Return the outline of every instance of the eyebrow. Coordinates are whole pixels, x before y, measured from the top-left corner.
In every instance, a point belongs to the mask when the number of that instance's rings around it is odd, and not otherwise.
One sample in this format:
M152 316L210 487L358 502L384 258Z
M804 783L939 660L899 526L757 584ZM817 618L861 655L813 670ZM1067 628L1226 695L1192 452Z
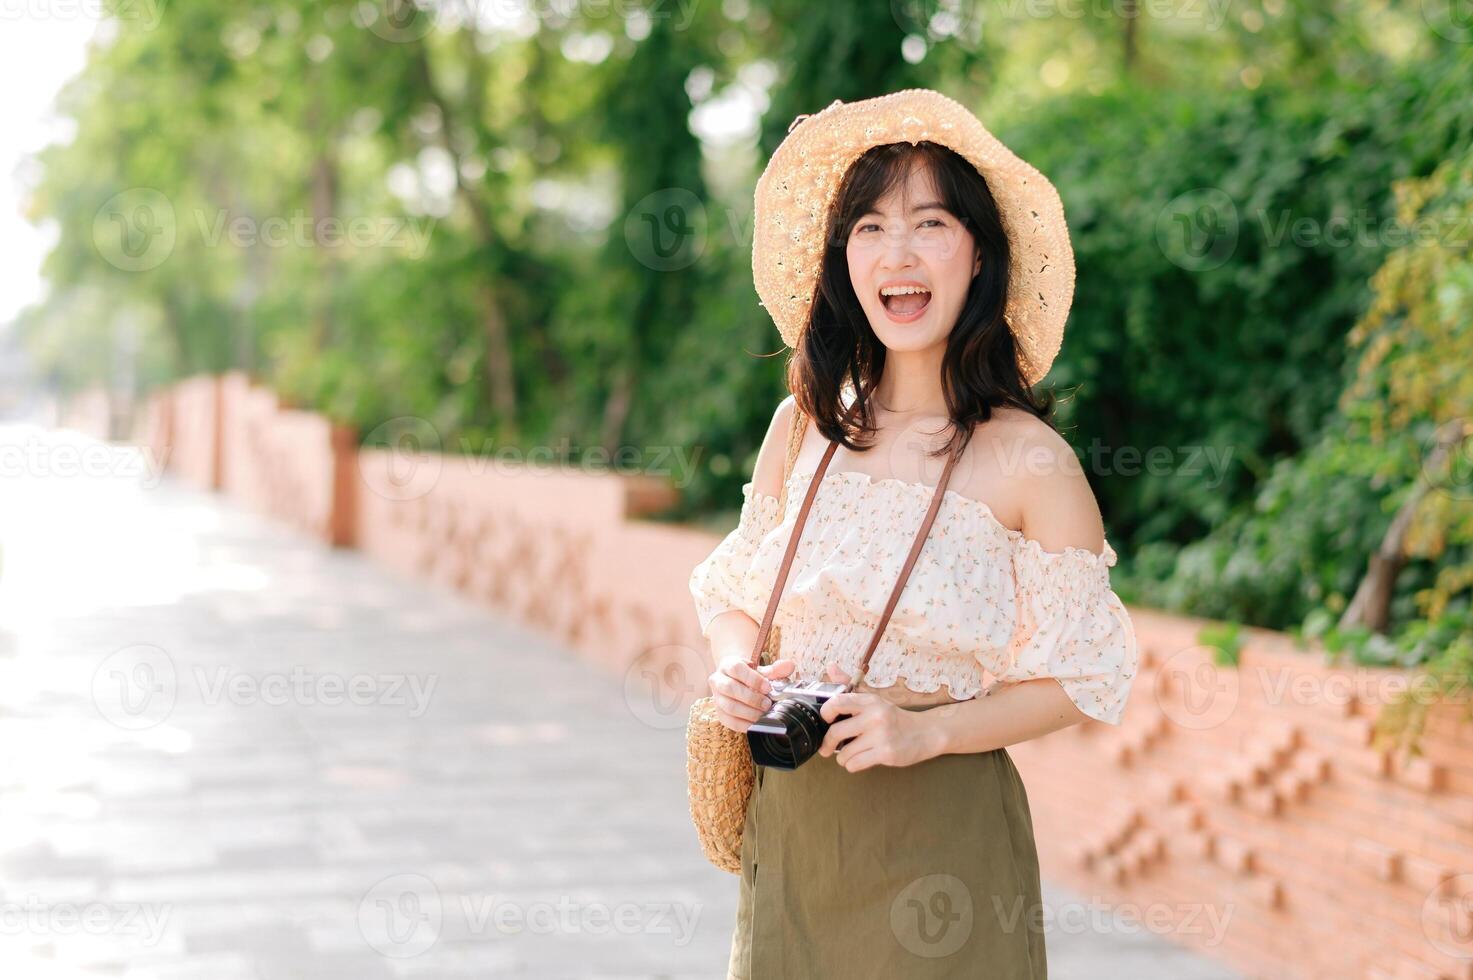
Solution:
M948 208L938 202L927 202L911 209L911 213L929 210L941 210L950 213ZM867 217L880 214L880 212L873 209L864 213L859 217Z

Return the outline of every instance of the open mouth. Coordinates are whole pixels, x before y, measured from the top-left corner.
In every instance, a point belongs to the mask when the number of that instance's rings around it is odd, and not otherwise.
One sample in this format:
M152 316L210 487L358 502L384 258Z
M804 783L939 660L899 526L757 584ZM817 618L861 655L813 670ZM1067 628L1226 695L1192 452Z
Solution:
M931 293L922 287L916 286L884 287L880 292L881 300L891 318L903 322L913 320L923 314L931 299Z

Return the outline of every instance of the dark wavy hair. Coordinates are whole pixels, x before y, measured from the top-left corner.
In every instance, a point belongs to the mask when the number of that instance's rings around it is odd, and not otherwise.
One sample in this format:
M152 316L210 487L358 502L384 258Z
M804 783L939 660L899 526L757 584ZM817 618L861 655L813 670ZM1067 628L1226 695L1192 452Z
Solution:
M852 437L876 432L871 398L885 367L887 349L874 333L850 280L846 251L850 228L918 165L929 168L944 207L963 224L981 250L982 263L947 341L940 378L952 426L951 437L933 456L964 450L976 424L990 420L995 407L1010 406L1025 410L1052 426L1053 397L1037 395L1027 383L1012 334L1005 322L1010 247L995 201L983 176L964 158L944 145L924 140L915 144L901 142L874 147L857 159L846 173L829 214L821 272L804 332L787 365L788 383L798 405L826 438L857 452L867 449ZM846 421L841 395L846 382L855 389L857 417Z

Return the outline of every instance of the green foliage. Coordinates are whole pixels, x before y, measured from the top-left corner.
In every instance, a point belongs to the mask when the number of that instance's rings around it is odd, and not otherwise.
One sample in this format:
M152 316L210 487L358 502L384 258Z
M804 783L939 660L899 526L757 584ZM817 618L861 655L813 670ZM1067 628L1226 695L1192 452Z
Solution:
M1451 221L1468 210L1473 46L1447 43L1414 9L1299 0L1238 8L1220 25L1179 17L1021 16L945 1L852 6L757 0L619 14L610 9L540 10L516 30L448 21L389 31L376 4L314 1L171 6L156 26L122 20L60 100L78 135L43 152L30 210L60 232L46 266L52 296L20 318L20 334L50 383L66 392L115 379L125 362L142 387L201 371L244 368L297 401L374 432L388 418L423 418L450 452L571 444L573 454L624 447L683 491L682 520L734 505L783 388L784 351L750 284L751 184L795 115L913 85L938 87L979 108L990 127L1061 189L1079 272L1066 343L1050 377L1124 562L1115 580L1124 599L1239 623L1292 628L1361 663L1413 663L1463 648L1473 536L1464 499L1433 493L1419 510L1386 638L1334 627L1391 518L1416 482L1435 427L1473 414L1465 366L1473 277L1464 247L1398 244L1385 231L1394 218ZM691 118L726 99L763 110L749 134L720 145L698 140ZM160 221L174 236L158 264L130 260ZM371 241L328 242L332 222L368 229ZM663 233L690 259L663 264ZM292 231L283 242L262 241L275 224Z
M1469 684L1473 676L1473 632L1465 619L1457 633L1448 633L1438 638L1439 644L1434 655L1429 651L1424 667L1413 675L1405 689L1391 697L1379 713L1375 724L1374 747L1389 748L1404 756L1422 755L1421 742L1431 710L1440 704L1463 705L1458 719L1465 722L1473 719L1473 700L1470 696Z
M1473 672L1473 476L1467 464L1473 453L1473 381L1466 370L1473 345L1473 145L1441 164L1431 176L1397 184L1401 224L1422 232L1391 256L1375 277L1376 299L1350 338L1361 352L1355 381L1345 394L1346 409L1364 413L1374 446L1409 444L1421 469L1411 478L1429 486L1431 491L1417 501L1401 548L1409 566L1421 573L1398 585L1402 610L1388 643L1397 662L1426 665L1423 677L1432 681L1440 697L1466 699ZM1378 728L1400 745L1414 751L1424 725L1429 698L1400 697ZM1438 465L1432 450L1438 435L1457 437L1448 460Z
M1132 582L1138 601L1162 608L1192 610L1193 614L1277 626L1299 623L1311 610L1326 605L1338 611L1345 605L1364 571L1365 557L1375 549L1389 520L1387 453L1370 445L1347 427L1324 436L1299 457L1278 460L1247 506L1241 507L1209 534L1184 546L1150 545L1143 547ZM1404 461L1400 472L1413 469L1416 461Z
M1346 383L1346 335L1370 301L1369 279L1391 247L1383 230L1393 217L1392 180L1409 173L1426 173L1473 129L1473 102L1453 99L1447 76L1473 78L1473 60L1461 49L1437 59L1389 72L1374 88L1343 81L1309 95L1268 83L1253 93L1191 91L1175 97L1124 85L1104 95L1065 98L1005 130L1003 138L1059 185L1069 219L1079 275L1067 338L1049 381L1074 395L1064 402L1086 452L1093 437L1107 449L1090 471L1105 512L1137 551L1154 542L1188 543L1227 523L1272 475L1275 463L1301 453L1318 440ZM1164 464L1145 465L1154 451Z
M1171 577L1159 574L1170 561L1155 554L1136 574L1157 574L1136 586L1146 601L1211 615L1255 616L1261 622L1300 622L1299 636L1319 642L1333 662L1414 669L1417 680L1378 720L1378 737L1407 751L1415 751L1432 704L1447 698L1465 698L1473 673L1473 487L1467 466L1473 433L1473 386L1466 369L1473 339L1473 146L1467 143L1428 175L1395 182L1395 227L1406 234L1371 277L1374 296L1346 339L1351 380L1338 399L1333 418L1306 453L1279 461L1254 498L1254 505L1179 551ZM1401 543L1404 561L1390 602L1390 628L1384 634L1359 625L1341 626L1338 620L1399 509L1408 505L1410 520ZM1439 434L1461 435L1449 459L1437 465L1431 452Z
M1220 665L1235 667L1239 665L1241 649L1240 624L1235 622L1209 624L1198 631L1198 644L1212 648L1214 662Z

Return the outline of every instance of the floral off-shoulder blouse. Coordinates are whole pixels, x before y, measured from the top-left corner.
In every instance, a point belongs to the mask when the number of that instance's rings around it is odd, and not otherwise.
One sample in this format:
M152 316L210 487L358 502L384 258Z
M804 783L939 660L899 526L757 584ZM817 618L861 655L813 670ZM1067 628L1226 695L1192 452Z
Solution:
M1083 714L1110 724L1119 724L1137 667L1138 649L1133 623L1108 580L1118 557L1107 540L1102 555L1075 546L1056 553L1000 522L986 504L949 489L870 665L864 682L880 689L902 682L910 691L930 694L945 687L953 700L965 700L983 690L988 676L1000 683L1054 676ZM795 660L798 680L820 680L830 659L853 677L930 503L934 487L829 468L813 502L774 621L781 634L781 656ZM812 470L789 476L787 513L780 513L779 500L744 484L740 522L692 572L689 582L703 637L716 615L736 608L761 621Z

